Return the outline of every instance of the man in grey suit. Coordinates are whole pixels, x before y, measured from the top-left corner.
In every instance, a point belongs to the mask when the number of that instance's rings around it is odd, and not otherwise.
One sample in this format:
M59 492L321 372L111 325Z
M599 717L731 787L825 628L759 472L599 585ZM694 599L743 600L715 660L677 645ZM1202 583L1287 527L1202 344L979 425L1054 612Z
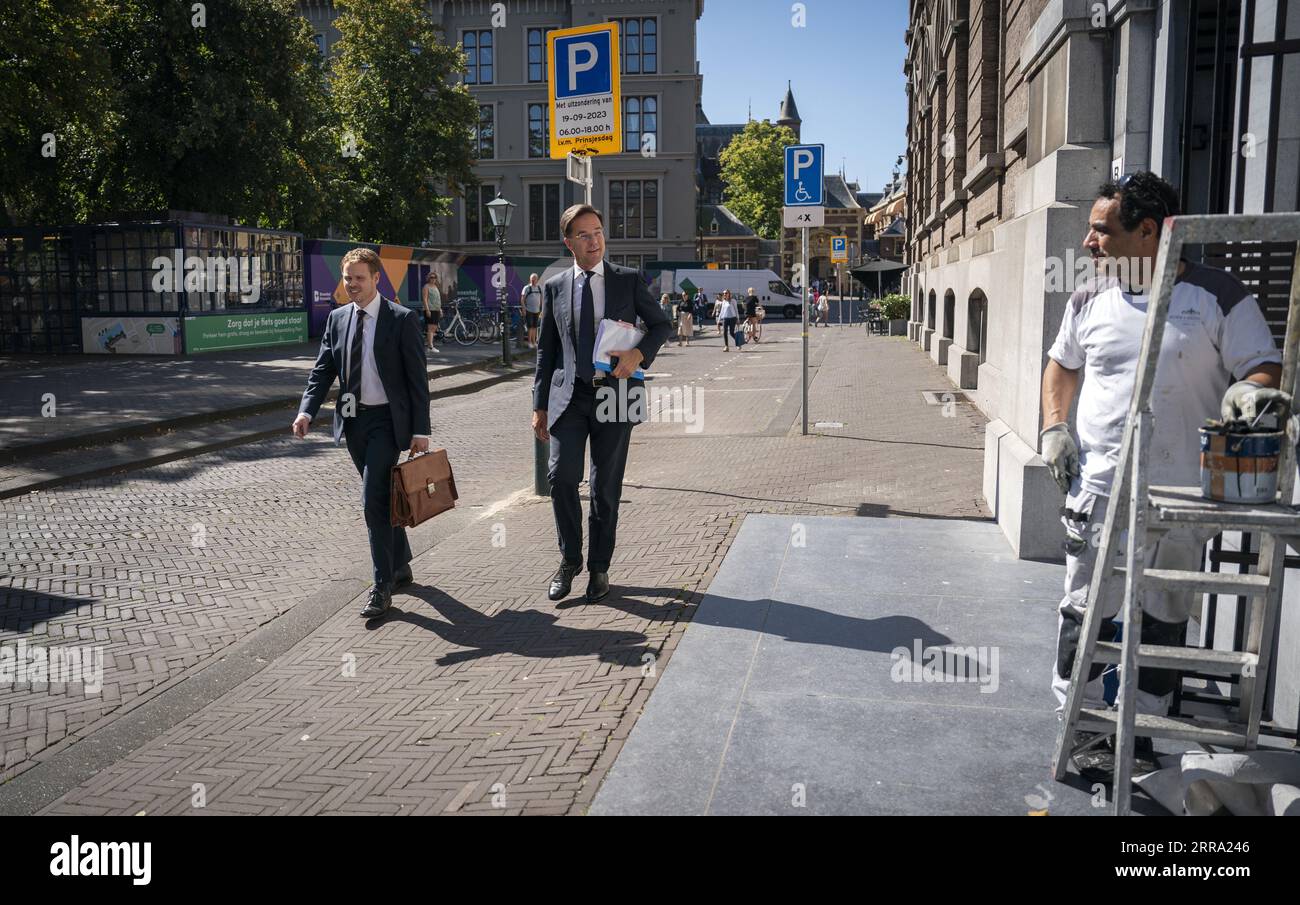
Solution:
M538 439L549 444L549 480L562 560L550 583L548 595L553 602L569 595L573 578L583 569L581 511L579 492L586 442L591 444L589 541L587 601L596 602L609 593L608 570L613 555L623 475L633 424L644 419L644 402L627 404L644 394L644 381L631 376L640 368L648 367L671 332L671 322L655 302L638 271L606 263L602 214L588 204L570 206L561 216L560 225L565 244L574 257L574 265L546 282L533 395L532 427ZM646 333L635 348L611 352L612 373L603 373L593 366L596 326L604 318L631 323L642 320Z

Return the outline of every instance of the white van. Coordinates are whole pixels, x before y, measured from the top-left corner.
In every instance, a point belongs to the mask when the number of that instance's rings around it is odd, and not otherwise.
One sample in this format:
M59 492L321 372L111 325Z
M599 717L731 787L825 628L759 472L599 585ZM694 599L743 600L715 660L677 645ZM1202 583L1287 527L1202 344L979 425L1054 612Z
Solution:
M725 289L730 289L734 300L743 301L752 286L770 318L780 315L787 319L797 319L801 317L799 294L769 269L692 269L674 271L671 275L671 289L660 290L681 293L687 291L693 296L696 290L703 289L711 305ZM668 271L661 274L661 286L668 287L670 278Z

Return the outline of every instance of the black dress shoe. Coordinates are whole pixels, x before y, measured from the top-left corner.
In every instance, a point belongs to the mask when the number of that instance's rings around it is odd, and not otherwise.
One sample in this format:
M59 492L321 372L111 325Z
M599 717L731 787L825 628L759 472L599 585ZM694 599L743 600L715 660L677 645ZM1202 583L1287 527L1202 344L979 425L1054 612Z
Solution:
M563 561L552 578L549 587L548 596L551 601L558 601L568 596L571 590L572 579L581 571L581 564L574 565Z
M609 584L607 572L594 572L590 572L588 585L586 591L586 598L588 602L594 603L604 598L609 592Z
M397 571L394 575L393 582L393 589L396 590L413 583L413 572L409 563Z
M367 604L361 612L361 616L368 619L376 618L383 615L391 605L391 588L385 584L374 585L370 590Z

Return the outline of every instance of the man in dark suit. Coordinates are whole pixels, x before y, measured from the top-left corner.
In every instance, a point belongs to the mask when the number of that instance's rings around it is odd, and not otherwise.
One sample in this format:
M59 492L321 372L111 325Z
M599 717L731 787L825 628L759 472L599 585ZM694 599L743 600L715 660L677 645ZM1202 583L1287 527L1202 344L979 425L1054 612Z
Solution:
M380 258L372 249L356 248L342 258L344 286L352 303L333 310L327 320L318 356L292 428L294 435L303 438L336 377L340 378L340 391L334 410L333 435L336 445L345 437L348 450L363 481L362 501L369 538L374 582L361 615L367 619L382 616L391 604L391 592L412 582L411 551L404 528L390 525L391 470L397 463L401 450L408 447L411 455L428 451L430 426L428 379L420 325L414 312L378 294Z
M644 394L644 381L631 377L639 368L648 367L671 332L671 322L654 300L638 271L606 263L602 215L586 204L569 207L559 219L565 245L574 256L574 265L546 282L533 395L532 425L537 438L549 444L549 480L562 560L549 585L549 600L560 600L570 593L572 579L583 569L581 512L578 490L588 439L591 449L587 601L596 602L609 593L608 570L613 554L622 481L633 424L644 419L644 400L628 409L627 402ZM611 352L612 373L604 373L593 366L596 326L603 318L634 324L639 317L647 332L635 348Z

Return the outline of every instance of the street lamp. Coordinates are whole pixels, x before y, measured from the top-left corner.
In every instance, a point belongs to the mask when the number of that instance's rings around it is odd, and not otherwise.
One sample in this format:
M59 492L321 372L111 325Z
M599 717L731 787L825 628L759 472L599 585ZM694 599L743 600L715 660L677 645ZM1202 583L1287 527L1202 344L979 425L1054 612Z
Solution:
M502 349L502 360L503 366L509 367L511 363L511 356L509 348L509 322L507 304L507 285L504 250L506 234L511 222L513 211L516 205L503 198L498 191L494 200L486 204L494 230L498 251L498 274L495 281L498 285L498 299L500 310Z

